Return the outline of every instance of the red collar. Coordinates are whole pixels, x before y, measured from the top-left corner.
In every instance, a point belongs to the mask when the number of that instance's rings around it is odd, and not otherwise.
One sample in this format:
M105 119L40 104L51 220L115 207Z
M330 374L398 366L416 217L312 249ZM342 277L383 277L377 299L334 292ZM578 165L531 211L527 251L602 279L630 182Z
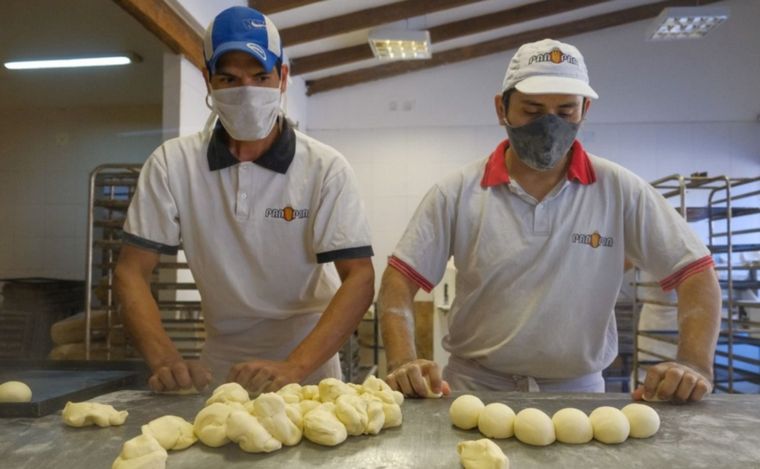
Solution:
M571 181L576 181L582 184L587 185L596 182L596 176L587 153L578 140L575 140L571 148L570 160L567 171L567 179ZM503 140L490 156L486 165L481 184L482 188L492 187L501 184L506 184L510 182L508 171L505 160L505 153L509 145L508 140Z

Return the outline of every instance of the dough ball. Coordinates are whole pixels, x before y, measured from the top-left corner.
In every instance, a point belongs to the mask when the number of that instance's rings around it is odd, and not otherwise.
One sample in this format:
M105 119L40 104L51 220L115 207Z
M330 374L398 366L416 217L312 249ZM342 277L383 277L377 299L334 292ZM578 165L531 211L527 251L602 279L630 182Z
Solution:
M625 415L617 408L607 406L603 406L594 410L589 416L593 429L595 439L603 443L610 444L616 444L624 442L628 437L630 429L630 425Z
M312 400L302 400L298 405L300 409L302 416L305 416L309 412L320 406L322 404L318 401Z
M345 394L358 394L356 390L352 388L345 383L335 378L326 378L319 382L319 400L324 403L327 402L335 402L339 396Z
M553 415L552 420L555 431L556 439L562 443L575 444L581 444L588 443L593 437L593 430L590 419L585 413L578 409L572 408L565 408L558 411Z
M478 430L485 436L491 438L500 439L512 437L514 433L514 425L515 413L510 407L502 403L492 403L485 406L478 419Z
M458 397L450 406L449 413L452 423L457 427L466 430L474 428L478 426L478 420L481 412L485 407L482 401L476 396L466 394Z
M403 404L404 400L405 399L403 394L399 391L393 389L392 394L392 395L395 401L399 406Z
M384 421L383 428L388 428L397 427L401 425L403 421L403 416L401 411L401 407L397 404L383 403Z
M113 406L104 404L89 402L76 403L68 401L62 412L62 418L67 425L75 427L80 427L89 426L94 424L103 427L122 425L125 421L128 415L128 411L117 411Z
M430 378L429 376L425 376L424 381L426 389L426 394L421 397L430 398L438 398L442 397L442 392L434 393L431 386Z
M212 447L220 447L230 442L226 434L226 423L230 413L237 409L222 403L217 402L203 408L196 416L193 425L195 435L206 445Z
M180 417L171 415L166 415L153 420L142 426L142 433L153 436L165 450L181 450L190 446L196 442L197 438L194 433L193 425Z
M362 384L365 389L377 391L392 391L392 389L384 380L380 379L373 375L369 375Z
M319 401L319 389L318 385L306 385L302 387L300 392L302 400L312 400Z
M285 401L275 393L271 392L262 394L253 401L253 414L266 429L271 434L279 441L286 446L293 446L299 443L302 437L302 432L290 418L288 418Z
M121 452L112 465L112 469L140 469L165 468L168 455L166 451L154 437L142 433L140 436L131 439L124 443Z
M300 403L295 403L291 404L286 404L285 408L286 414L289 420L302 432L303 428L303 414L301 410Z
M553 422L550 417L540 410L535 408L526 408L517 413L514 422L514 433L517 439L524 443L536 446L546 446L552 444L556 439Z
M389 405L384 402L370 393L367 393L360 396L367 404L367 413L368 419L365 434L377 435L385 426L385 405Z
M304 436L309 440L317 444L328 446L335 446L346 440L347 436L347 432L346 428L343 424L336 416L334 411L335 406L331 404L324 404L313 410L304 416Z
M240 448L244 451L254 453L258 453L263 452L267 453L281 449L282 443L272 436L260 423L256 417L242 410L234 410L228 417L226 424L226 435L232 441L239 444Z
M19 403L30 402L32 398L32 392L28 385L19 381L8 381L0 385L0 403Z
M335 413L338 418L344 425L349 435L356 436L361 435L365 433L368 421L367 408L367 402L357 395L345 394L338 397L336 401Z
M250 400L249 394L246 389L242 387L239 383L232 382L230 383L226 383L221 385L214 390L211 397L206 402L206 407L214 403L224 403L237 402L243 404Z
M635 438L646 438L650 437L656 433L660 426L660 419L658 413L652 408L646 405L637 403L631 403L621 410L628 420L630 425L630 437Z
M462 466L466 469L509 469L509 460L499 447L492 441L488 439L479 439L481 440L459 442L457 446L457 451L459 455Z
M277 391L277 394L281 396L285 402L290 404L297 403L301 401L301 388L300 384L296 383L290 383Z

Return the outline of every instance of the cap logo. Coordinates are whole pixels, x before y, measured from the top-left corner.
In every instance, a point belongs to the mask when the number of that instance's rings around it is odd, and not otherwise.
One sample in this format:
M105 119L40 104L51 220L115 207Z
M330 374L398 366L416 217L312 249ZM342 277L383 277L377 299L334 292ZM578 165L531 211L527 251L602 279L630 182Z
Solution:
M250 43L246 43L246 47L247 47L254 53L262 59L262 61L266 61L267 58L264 50L260 45L253 43L248 42Z
M549 52L535 55L531 56L529 60L528 65L536 63L550 62L556 64L561 64L562 62L566 62L570 64L578 65L578 62L576 58L568 54L564 54L559 48L554 48Z
M243 22L244 26L249 29L264 28L266 28L266 22L262 19L245 19Z

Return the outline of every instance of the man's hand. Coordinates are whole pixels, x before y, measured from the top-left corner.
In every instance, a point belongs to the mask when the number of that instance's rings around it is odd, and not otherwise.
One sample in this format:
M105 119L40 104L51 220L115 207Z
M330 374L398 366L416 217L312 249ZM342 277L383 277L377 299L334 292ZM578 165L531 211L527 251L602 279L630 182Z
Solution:
M694 367L681 363L671 361L657 364L648 369L644 384L633 391L632 395L634 400L668 400L680 403L691 401L698 401L711 392L713 387L710 379L706 373Z
M211 382L211 372L197 360L180 360L182 359L160 366L154 370L148 381L150 389L157 393L165 392L178 391L182 389L186 390L195 387L196 390L201 391Z
M412 397L432 397L441 392L446 395L450 394L450 388L447 382L442 380L440 370L437 364L433 361L422 359L417 359L401 365L394 369L385 379L392 389L402 392L405 396ZM427 382L425 381L429 381L429 389Z
M278 390L287 384L300 382L305 377L300 367L294 365L286 361L252 360L251 361L243 362L237 364L232 367L227 378L227 382L236 382L240 384L252 394L257 395L264 392L273 392Z

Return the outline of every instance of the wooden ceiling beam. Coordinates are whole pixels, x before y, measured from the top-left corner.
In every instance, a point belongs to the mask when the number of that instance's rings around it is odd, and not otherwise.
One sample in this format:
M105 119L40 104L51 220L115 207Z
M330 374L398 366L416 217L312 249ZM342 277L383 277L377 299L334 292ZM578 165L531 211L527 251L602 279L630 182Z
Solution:
M504 27L605 2L610 0L548 0L490 13L429 28L430 37L433 44L464 36ZM353 62L374 58L371 48L367 43L337 50L291 59L290 72L292 76L304 74Z
M283 45L287 47L336 35L373 27L434 12L474 3L481 0L406 0L390 4L333 17L284 29L279 31Z
M468 60L516 48L525 43L540 40L548 37L558 39L565 37L599 30L656 17L666 7L695 5L696 0L670 0L635 7L552 26L537 29L480 43L434 53L430 60L402 61L366 68L313 80L307 81L307 96L344 87L444 65ZM714 3L719 0L701 0L700 4Z
M175 53L184 55L188 60L201 70L204 68L202 37L178 14L162 0L112 0L131 15L147 29L155 35Z
M249 0L248 3L249 7L253 8L267 15L296 8L318 2L319 0Z

